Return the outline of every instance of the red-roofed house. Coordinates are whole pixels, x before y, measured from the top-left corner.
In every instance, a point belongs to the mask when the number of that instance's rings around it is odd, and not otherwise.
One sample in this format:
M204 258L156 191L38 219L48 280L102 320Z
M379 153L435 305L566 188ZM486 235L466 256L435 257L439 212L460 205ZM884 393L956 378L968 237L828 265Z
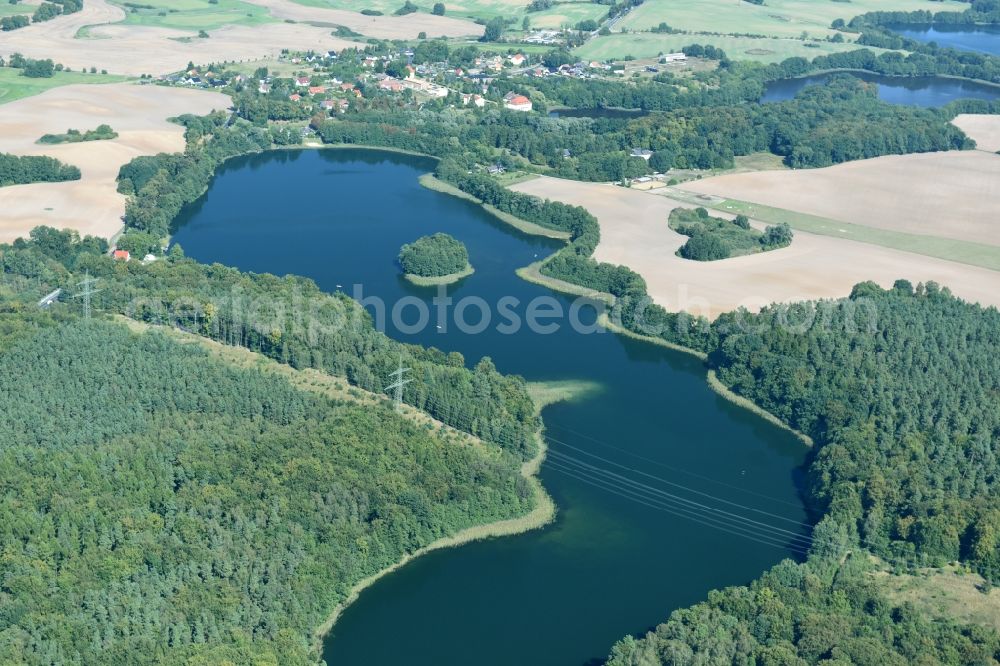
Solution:
M115 249L112 256L116 260L122 260L127 262L130 261L130 253L126 250Z
M311 85L311 78L303 76L296 78L296 84L301 87L305 87Z
M531 111L533 107L531 100L523 95L515 95L508 100L507 100L504 106L509 110L522 111Z
M400 92L403 88L402 82L397 79L391 78L385 78L379 82L379 86L381 89L393 92Z
M301 95L297 94L293 94L289 96L289 100L294 102L298 102L302 99Z
M326 92L326 88L323 86L313 86L308 88L308 93L311 95L322 94Z

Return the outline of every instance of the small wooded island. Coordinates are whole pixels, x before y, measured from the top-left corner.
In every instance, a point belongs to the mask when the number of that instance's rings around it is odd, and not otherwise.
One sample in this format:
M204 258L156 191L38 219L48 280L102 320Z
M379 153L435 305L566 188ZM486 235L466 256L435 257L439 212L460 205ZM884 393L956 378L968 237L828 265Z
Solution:
M671 229L683 235L689 236L689 240L677 251L677 255L684 258L700 261L711 261L777 249L788 246L792 240L793 234L790 226L784 223L767 227L763 233L751 227L749 220L745 215L738 215L732 221L710 216L706 209L700 207L694 210L681 208L674 209L669 216L668 223Z
M415 284L426 285L451 284L475 272L469 262L467 249L463 243L446 233L437 233L422 237L411 243L403 245L398 256L398 260L406 278Z

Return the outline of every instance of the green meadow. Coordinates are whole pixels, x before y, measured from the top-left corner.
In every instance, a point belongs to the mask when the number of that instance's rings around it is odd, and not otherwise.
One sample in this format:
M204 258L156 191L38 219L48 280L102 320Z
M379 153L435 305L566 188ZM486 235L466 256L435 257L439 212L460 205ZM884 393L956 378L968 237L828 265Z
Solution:
M20 76L20 69L0 68L0 104L36 95L56 87L73 84L83 84L114 83L128 80L126 76L94 74L78 72L56 72L52 78L31 78Z
M144 0L140 3L126 3L119 0L114 1L127 12L125 24L159 27L190 31L217 29L230 24L255 25L276 21L266 8L237 0L219 0L213 3L206 0Z
M815 38L824 38L835 33L830 28L831 22L838 18L848 19L870 11L901 11L924 10L932 11L965 10L969 4L952 0L939 1L925 0L811 0L768 0L760 6L739 0L657 0L647 2L634 10L624 19L619 27L637 31L650 29L664 22L676 29L688 31L762 35L774 37L798 37L804 32Z

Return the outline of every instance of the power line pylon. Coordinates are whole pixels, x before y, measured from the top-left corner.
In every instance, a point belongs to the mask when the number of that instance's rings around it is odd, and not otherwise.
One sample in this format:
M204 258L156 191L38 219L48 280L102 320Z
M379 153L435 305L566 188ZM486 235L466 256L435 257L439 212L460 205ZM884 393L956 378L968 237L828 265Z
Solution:
M394 397L395 409L398 413L402 411L402 392L405 385L413 381L412 377L404 380L403 375L411 369L403 367L402 354L400 354L399 366L397 370L389 375L396 380L392 383L384 388L385 391L394 390Z
M92 285L97 282L97 278L90 278L89 271L85 273L85 278L76 285L82 288L80 293L74 295L73 298L83 298L84 319L90 320L92 311L92 303L91 299L93 295L100 292L101 290L92 288Z

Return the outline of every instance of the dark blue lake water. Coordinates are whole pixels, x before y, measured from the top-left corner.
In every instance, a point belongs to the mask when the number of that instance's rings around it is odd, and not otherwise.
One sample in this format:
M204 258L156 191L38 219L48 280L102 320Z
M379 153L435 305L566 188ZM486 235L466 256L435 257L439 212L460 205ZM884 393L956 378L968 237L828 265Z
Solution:
M491 327L479 334L464 333L451 326L406 333L389 321L386 333L401 340L462 352L469 364L490 355L500 370L533 380L587 380L600 390L576 401L554 405L543 411L552 452L540 475L559 507L557 522L541 530L430 553L377 582L348 608L324 644L328 664L373 665L493 665L530 664L577 666L605 657L612 644L627 633L643 633L677 608L702 600L710 589L748 582L777 561L797 554L781 538L770 545L752 539L775 532L748 522L743 533L713 525L703 510L683 516L638 501L620 488L600 487L567 472L574 457L606 470L615 469L662 492L723 507L799 533L805 517L795 482L806 452L802 444L790 434L716 396L707 386L703 364L693 357L607 333L581 334L564 325L550 334L526 330L507 335ZM525 235L498 221L475 204L420 187L416 178L434 167L430 160L369 150L279 151L234 160L221 170L207 194L184 213L174 239L199 262L220 262L251 271L310 276L326 291L360 289L390 305L408 297L428 302L436 289L415 287L403 279L394 261L401 245L431 232L445 231L466 243L476 273L450 288L452 298L479 297L490 307L503 297L515 297L522 305L543 297L566 309L572 300L517 278L514 270L556 250L558 242Z
M889 103L911 106L928 107L939 107L958 99L980 99L989 100L1000 99L1000 86L966 80L941 77L891 77L863 72L851 72L852 75L877 85L879 97ZM811 76L778 80L767 84L764 96L760 99L762 103L783 101L791 99L808 85L824 84L835 73L826 73Z
M933 25L920 25L907 24L903 25L889 25L887 28L905 37L926 43L934 42L939 46L952 48L960 50L996 55L1000 55L1000 26L992 25L973 26Z

